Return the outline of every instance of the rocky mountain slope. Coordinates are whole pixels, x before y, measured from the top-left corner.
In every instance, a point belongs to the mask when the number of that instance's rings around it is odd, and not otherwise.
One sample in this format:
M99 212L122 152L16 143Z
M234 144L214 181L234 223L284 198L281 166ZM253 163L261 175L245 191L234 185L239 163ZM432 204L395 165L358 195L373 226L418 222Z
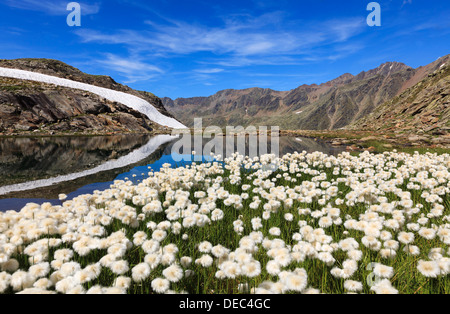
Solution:
M319 85L303 85L290 91L276 91L269 89L253 88L242 90L225 90L209 97L182 98L174 100L167 98L162 98L165 108L187 126L192 126L194 117L203 118L203 125L217 125L222 127L228 125L277 125L283 129L316 130L326 130L339 129L355 122L371 113L377 108L419 82L428 75L436 70L436 64L442 64L442 60L450 57L448 56L427 66L414 69L404 64L396 62L388 62L374 69L354 75L347 73L329 82Z
M390 132L400 134L407 134L412 133L419 134L419 136L411 137L411 141L430 141L441 145L443 141L450 143L450 137L448 137L450 129L450 56L438 60L432 64L428 66L428 69L419 69L424 72L431 72L422 80L407 89L402 93L378 107L372 113L350 125L347 129L368 130Z
M117 102L113 102L90 92L33 81L4 77L0 77L0 133L11 134L31 131L44 133L79 132L85 133L138 132L160 131L165 129L141 113ZM30 71L66 79L126 93L139 97L154 105L157 110L164 115L171 116L165 109L160 99L151 93L134 90L128 87L117 83L111 77L86 74L75 68L57 60L41 59L18 59L14 60L0 60L0 67Z

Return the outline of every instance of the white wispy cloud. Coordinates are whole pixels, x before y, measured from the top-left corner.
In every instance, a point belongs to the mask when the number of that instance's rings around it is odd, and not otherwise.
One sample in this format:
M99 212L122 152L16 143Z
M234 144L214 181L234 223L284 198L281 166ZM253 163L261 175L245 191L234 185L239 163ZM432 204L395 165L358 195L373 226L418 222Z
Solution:
M209 52L220 58L224 57L246 59L262 59L275 56L282 59L287 56L307 54L316 48L321 46L344 42L363 31L365 24L363 18L352 18L322 22L312 23L299 30L294 28L283 28L276 26L279 21L279 13L254 17L236 17L227 19L221 27L211 27L203 25L193 24L182 21L172 21L166 24L159 24L147 21L148 30L122 30L112 33L107 33L86 29L79 30L77 34L81 37L82 41L87 43L120 44L124 45L133 51L148 52L161 55L187 55L200 52Z
M115 45L128 50L129 57L122 57L112 54L106 54L104 59L98 61L101 65L117 72L127 78L127 84L159 77L163 72L165 76L181 77L203 84L211 84L217 81L221 75L231 69L262 65L300 65L312 62L333 61L348 56L363 48L363 44L353 44L353 38L363 32L367 26L363 17L336 20L299 22L285 19L281 11L259 16L243 15L229 15L222 18L223 24L213 26L176 20L166 19L162 22L144 21L144 29L121 29L113 31L105 31L83 28L74 30L83 43L100 44L104 47L108 45ZM179 74L174 68L172 59L193 57L198 66Z
M160 75L165 72L159 67L149 64L146 62L139 60L135 57L124 58L113 54L109 53L105 55L105 59L96 60L96 64L98 64L109 70L113 70L128 79L124 83L128 84L133 83L139 81L144 81L149 80Z
M5 0L4 4L18 9L36 11L43 12L50 15L68 15L67 6L71 1L55 0ZM92 3L78 2L81 7L81 15L88 15L97 14L100 10L100 2Z
M213 68L209 69L199 69L195 70L195 72L205 74L210 74L219 73L224 71L224 69L216 68Z

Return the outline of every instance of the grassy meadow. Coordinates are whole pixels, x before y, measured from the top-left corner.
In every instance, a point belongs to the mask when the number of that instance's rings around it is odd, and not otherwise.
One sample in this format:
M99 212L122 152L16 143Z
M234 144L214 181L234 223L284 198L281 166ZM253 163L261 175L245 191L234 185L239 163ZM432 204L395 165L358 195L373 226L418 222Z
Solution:
M415 153L411 154L393 151L376 154L365 152L355 156L348 153L332 156L317 152L288 154L280 158L269 155L253 159L238 155L224 159L172 168L168 163L158 172L150 170L145 175L124 181L115 181L111 188L65 201L62 206L29 204L19 212L0 212L0 293L141 294L179 293L198 294L240 294L315 293L338 294L352 293L379 294L450 294L450 197L450 154Z

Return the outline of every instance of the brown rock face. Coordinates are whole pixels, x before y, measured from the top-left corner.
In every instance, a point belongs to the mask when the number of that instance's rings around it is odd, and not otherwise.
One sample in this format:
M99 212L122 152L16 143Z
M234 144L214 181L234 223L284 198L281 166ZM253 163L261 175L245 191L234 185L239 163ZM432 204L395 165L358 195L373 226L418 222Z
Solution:
M149 132L163 128L150 120L144 115L121 104L109 101L92 93L43 83L0 77L0 133L18 133L30 131L49 133L50 132L91 132L98 133L121 132ZM12 68L42 73L132 94L144 99L153 105L164 115L171 116L165 109L160 99L151 93L134 90L126 86L116 83L112 78L105 76L98 76L86 74L73 67L56 60L40 59L18 59L16 60L0 60L0 67Z
M431 136L438 136L432 141L441 144L446 144L445 135L449 133L450 127L450 59L447 55L429 66L431 72L423 80L412 86L396 97L380 106L372 113L350 126L353 129L361 129L379 131L390 131L401 132L405 134L414 134L413 136L405 135L410 142L424 141L428 141Z
M155 126L147 117L120 104L110 102L96 95L81 91L44 84L6 78L0 78L0 132L6 132L10 130L19 131L34 131L32 130L63 132L77 132L90 131L99 133L108 132L148 132L153 130ZM11 86L16 88L11 91Z

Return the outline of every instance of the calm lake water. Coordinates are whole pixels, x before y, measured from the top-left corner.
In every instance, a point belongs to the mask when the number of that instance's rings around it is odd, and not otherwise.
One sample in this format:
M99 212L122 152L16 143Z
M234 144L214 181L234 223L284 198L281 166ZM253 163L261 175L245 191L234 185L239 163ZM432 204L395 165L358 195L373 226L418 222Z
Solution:
M29 203L41 203L48 202L56 205L62 203L58 199L58 194L67 194L69 199L98 190L108 189L114 180L129 178L136 182L149 172L149 167L153 170L159 170L165 162L176 166L172 149L180 140L167 135L154 136L144 135L117 135L115 136L83 137L14 138L0 138L0 211L13 210L19 210ZM305 151L309 152L320 151L327 154L337 154L346 149L341 147L334 147L323 141L305 138L279 137L279 150L280 156L290 153ZM203 145L211 141L205 139ZM190 154L181 150L180 154ZM272 150L269 145L268 152Z

